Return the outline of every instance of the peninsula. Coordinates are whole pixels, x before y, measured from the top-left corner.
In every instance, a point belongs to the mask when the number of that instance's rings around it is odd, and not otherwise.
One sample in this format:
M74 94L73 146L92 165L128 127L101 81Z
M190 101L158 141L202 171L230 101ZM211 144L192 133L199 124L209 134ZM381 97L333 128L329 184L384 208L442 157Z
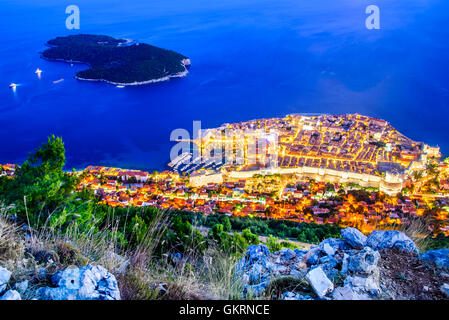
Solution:
M87 81L102 81L116 85L140 85L168 80L173 77L185 77L188 72L186 67L190 65L190 59L176 52L160 48L144 43L139 43L126 39L117 39L103 35L94 35L81 34L64 37L58 37L47 42L49 48L42 53L41 57L49 60L73 63L83 63L89 65L88 69L78 72L74 78Z

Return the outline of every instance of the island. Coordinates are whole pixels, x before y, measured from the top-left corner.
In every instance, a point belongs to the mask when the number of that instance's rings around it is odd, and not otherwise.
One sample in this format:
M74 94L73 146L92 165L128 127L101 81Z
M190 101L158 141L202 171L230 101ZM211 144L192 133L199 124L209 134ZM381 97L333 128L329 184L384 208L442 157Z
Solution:
M62 61L70 63L81 63L89 65L88 69L80 71L76 74L75 79L90 81L103 81L111 84L123 86L140 85L169 80L174 77L184 77L188 74L187 66L190 66L190 59L183 55L173 51L160 48L147 44L125 39L116 39L109 36L80 34L54 38L46 43L49 48L42 53L42 58L54 61Z

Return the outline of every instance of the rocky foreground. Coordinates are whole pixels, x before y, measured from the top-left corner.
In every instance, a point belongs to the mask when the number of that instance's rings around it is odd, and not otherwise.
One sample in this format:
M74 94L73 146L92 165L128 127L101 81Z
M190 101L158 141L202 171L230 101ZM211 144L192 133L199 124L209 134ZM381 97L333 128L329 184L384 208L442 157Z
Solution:
M403 233L396 231L374 231L367 237L355 228L346 228L341 232L342 239L329 238L314 246L309 250L285 249L271 254L265 245L253 245L249 247L246 254L235 266L235 281L243 283L243 297L247 299L323 300L422 299L449 299L449 249L430 250L420 255L415 243ZM88 265L83 267L70 267L48 276L48 286L41 286L37 288L32 285L32 279L15 282L11 280L12 273L0 265L0 300L20 300L24 297L35 300L121 300L119 285L116 277L102 266ZM125 260L121 272L126 272L127 264Z
M236 275L244 280L244 297L296 300L330 299L339 300L404 299L449 299L449 249L431 250L420 255L415 243L404 234L398 231L374 231L367 237L355 228L342 229L342 239L328 238L309 250L285 249L271 254L265 245L250 246L245 257L240 260L236 267Z

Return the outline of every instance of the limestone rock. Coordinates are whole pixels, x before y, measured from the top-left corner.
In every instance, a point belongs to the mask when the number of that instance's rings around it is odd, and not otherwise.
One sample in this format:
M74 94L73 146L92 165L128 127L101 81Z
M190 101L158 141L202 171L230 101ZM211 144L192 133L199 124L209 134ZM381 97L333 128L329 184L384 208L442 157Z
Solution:
M365 275L369 275L373 273L377 269L377 265L380 258L380 255L378 251L375 251L369 247L365 247L364 249L357 254L349 257L348 260L347 270L352 273Z
M42 300L120 300L120 294L115 276L110 273L104 268L100 266L89 265L81 268L66 269L55 274L52 278L52 283L55 287L45 287L38 289L37 294Z
M329 280L324 272L321 268L322 267L318 267L314 269L313 269L307 273L306 278L306 279L318 297L323 298L324 298L324 296L332 291L334 287L332 282Z
M329 238L324 240L318 246L322 252L323 253L332 256L339 251L342 251L348 249L348 248L344 240L340 239L333 238Z
M365 246L367 239L367 237L361 232L358 229L349 227L341 230L341 235L345 242L352 247L357 249L361 249Z
M386 248L396 249L409 252L413 252L419 255L419 251L413 241L407 236L403 233L395 230L390 230L386 231L373 231L368 237L366 242L366 246L368 246L375 250L380 250Z

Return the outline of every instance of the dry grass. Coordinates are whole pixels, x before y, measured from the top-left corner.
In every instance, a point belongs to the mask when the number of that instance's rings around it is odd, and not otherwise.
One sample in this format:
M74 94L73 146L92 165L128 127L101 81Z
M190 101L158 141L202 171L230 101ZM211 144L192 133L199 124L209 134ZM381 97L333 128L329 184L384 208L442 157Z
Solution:
M33 230L31 234L20 229L7 219L4 214L0 215L0 264L13 272L12 283L26 279L30 280L30 289L23 295L23 299L31 299L36 288L49 285L51 274L71 266L83 266L89 264L101 265L117 276L122 299L138 300L159 299L179 300L184 299L190 300L205 299L240 299L243 286L234 276L234 268L237 258L211 247L201 256L195 256L196 248L190 248L188 256L184 256L180 262L174 264L169 251L163 258L157 257L155 250L164 240L163 236L168 226L168 216L162 212L149 227L138 247L134 249L120 249L118 242L118 224L112 220L105 227L106 232L95 230L79 230L75 225L63 233L46 225L38 230Z
M3 216L0 213L0 264L4 265L11 261L15 261L22 257L25 251L25 247L23 241L19 236L19 228L9 221Z
M417 218L411 219L406 223L397 225L387 226L383 226L378 229L383 230L397 230L402 232L408 236L416 245L419 251L423 252L427 250L429 245L428 237L432 235L432 231L429 228L429 224L422 216Z
M131 266L127 273L119 276L119 283L123 299L150 299L179 300L228 299L240 299L243 286L234 276L234 268L237 258L233 257L214 248L208 248L202 257L193 255L194 250L188 250L192 254L183 257L181 261L174 263L170 258L170 251L165 255L165 259L152 259L150 246L140 246L131 257ZM164 289L159 290L162 284Z
M167 228L168 224L166 215L158 216L148 230L144 240L135 251L129 254L130 258L130 268L126 274L120 276L119 285L125 299L149 299L186 300L217 299L236 299L241 298L240 294L243 290L243 286L234 276L234 268L237 258L211 247L202 255L197 255L199 243L192 245L193 247L186 250L187 252L180 261L174 263L171 258L171 251L167 252L163 258L155 258L154 251L156 247L162 241L163 227ZM162 283L165 289L159 291ZM192 233L197 229L192 228Z

